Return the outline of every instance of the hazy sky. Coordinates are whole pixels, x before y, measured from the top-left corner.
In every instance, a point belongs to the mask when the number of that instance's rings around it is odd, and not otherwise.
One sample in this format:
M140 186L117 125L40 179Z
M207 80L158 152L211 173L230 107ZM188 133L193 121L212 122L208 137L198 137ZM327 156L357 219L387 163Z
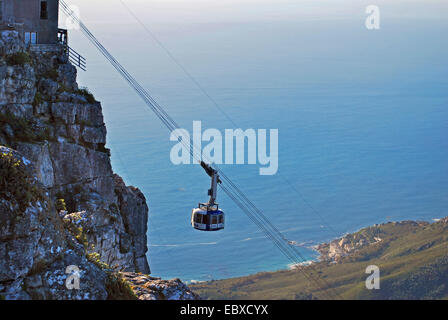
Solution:
M280 171L287 173L313 206L322 210L339 232L354 231L360 226L385 221L384 216L399 214L407 218L437 214L446 205L446 91L448 70L448 0L64 0L80 7L80 17L105 47L121 62L183 128L190 128L192 120L206 119L207 127L221 128L232 125L226 122L210 101L124 7L124 2L182 65L242 128L280 128ZM69 31L69 44L87 58L87 72L78 72L79 85L88 87L102 103L108 130L108 147L112 149L113 169L125 178L126 182L140 187L148 195L151 213L149 223L150 244L173 244L184 236L190 243L203 242L204 235L194 234L188 225L189 213L196 201L202 199L209 181L192 168L176 167L169 160L170 147L169 135L160 122L79 31ZM158 275L195 277L211 267L199 262L204 256L217 254L207 262L239 274L238 268L259 272L265 268L265 262L276 258L261 256L263 244L230 244L225 255L214 247L163 248L158 251L153 246L150 253L152 270ZM273 221L290 227L298 221L313 223L309 211L299 202L300 219L293 217L290 224L286 212L292 199L298 198L278 176L259 178L257 167L236 166L225 168L240 181L255 203L269 214L275 215ZM224 202L231 224L225 233L212 235L237 238L252 228L228 200ZM378 5L381 13L381 30L366 30L366 6ZM316 230L301 222L296 236L311 239L324 229ZM246 255L246 263L240 257L231 259L232 254L249 247L260 251ZM263 269L250 269L262 260ZM268 185L275 186L275 202Z
M448 8L448 1L444 0L121 0L129 6L145 18L150 18L152 23L161 22L179 22L180 18L184 22L193 22L198 23L211 22L246 21L244 22L267 20L312 19L357 19L365 16L365 8L369 5L378 5L385 17L404 18L420 18L445 19ZM65 0L69 3L79 6L82 18L87 21L117 22L127 20L127 14L120 0Z

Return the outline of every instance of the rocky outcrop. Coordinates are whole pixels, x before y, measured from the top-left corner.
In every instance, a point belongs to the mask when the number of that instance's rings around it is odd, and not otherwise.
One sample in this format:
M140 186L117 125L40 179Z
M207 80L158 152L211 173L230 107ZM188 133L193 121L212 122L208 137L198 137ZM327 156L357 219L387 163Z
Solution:
M385 237L390 238L391 234L386 234L383 227L391 226L397 228L417 228L428 225L428 222L403 221L401 222L390 222L365 228L355 233L347 234L340 238L331 241L327 243L322 243L312 248L320 253L319 260L322 261L337 263L341 262L342 258L354 254L363 248L377 244L381 244Z
M0 31L0 145L9 147L2 149L3 154L10 154L26 168L28 185L39 194L38 200L33 201L34 191L18 200L11 196L11 184L5 183L0 193L0 295L11 298L104 299L108 297L107 290L108 273L103 270L117 270L149 274L150 270L146 257L148 209L144 195L137 188L126 186L123 180L112 171L109 151L106 147L106 129L103 118L101 104L85 89L79 89L76 80L76 68L69 63L62 51L44 52L34 52L27 49L15 31ZM79 266L82 278L80 290L70 291L65 288L65 268L70 265Z
M368 232L369 230L364 229L359 232L352 234L348 234L340 238L327 243L319 244L313 248L320 253L319 260L324 261L338 262L344 257L351 254L360 249L366 246L377 243L382 241L380 235L373 232Z
M378 238L373 241L367 241L364 237L358 241L354 242L346 236L342 237L342 238L334 240L328 243L318 245L314 248L320 253L319 260L324 261L328 261L339 262L341 258L346 256L352 253L358 249L365 247L367 245L381 241L381 238Z
M200 299L198 295L193 292L183 283L179 279L169 280L162 280L158 278L151 277L147 275L134 273L125 273L127 272L121 274L130 285L137 298L140 300L196 300Z
M133 259L134 257L133 265L135 265L135 269L145 273L149 273L149 270L146 257L147 247L147 243L146 234L147 230L148 210L146 203L145 197L139 189L132 186L127 187L121 177L117 175L114 175L115 194L116 194L118 201L118 212L120 212L123 220L126 236L122 237L120 244L120 248L124 251L132 249L134 250Z

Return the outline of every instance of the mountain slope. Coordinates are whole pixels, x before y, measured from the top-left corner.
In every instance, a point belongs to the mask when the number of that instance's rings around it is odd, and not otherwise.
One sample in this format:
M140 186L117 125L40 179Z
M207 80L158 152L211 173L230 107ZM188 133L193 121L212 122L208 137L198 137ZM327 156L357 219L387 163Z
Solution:
M312 272L320 277L333 293L344 299L448 299L448 217L434 223L406 221L402 222L392 222L363 229L357 232L318 247L324 260L309 266L298 267L308 273ZM267 273L261 273L245 277L200 283L190 287L204 298L215 299L328 299L326 291L306 279L302 272L298 269ZM380 270L380 290L366 290L365 282L368 275L365 269L370 265L377 265ZM335 255L328 255L329 251L340 253ZM310 271L313 267L317 272ZM338 244L338 249L333 245Z

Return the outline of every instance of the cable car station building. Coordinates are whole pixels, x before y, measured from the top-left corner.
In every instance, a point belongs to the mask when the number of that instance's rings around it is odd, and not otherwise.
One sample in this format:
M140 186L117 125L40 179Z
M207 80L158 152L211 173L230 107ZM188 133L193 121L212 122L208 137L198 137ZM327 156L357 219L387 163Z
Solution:
M71 63L82 70L86 71L86 59L68 45L68 33L66 29L62 29L58 27L59 13L59 0L0 0L0 30L16 30L23 42L29 46L31 51L38 52L42 52L63 51Z
M21 36L25 43L30 44L56 44L58 41L58 24L59 0L0 0L0 23L1 29L12 28L20 32Z

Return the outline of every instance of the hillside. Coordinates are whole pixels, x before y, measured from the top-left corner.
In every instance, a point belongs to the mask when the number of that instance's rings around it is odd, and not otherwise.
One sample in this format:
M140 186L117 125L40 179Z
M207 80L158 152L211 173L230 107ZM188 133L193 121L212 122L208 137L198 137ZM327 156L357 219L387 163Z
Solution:
M317 247L321 254L322 261L315 263L311 266L300 267L309 274L317 275L324 280L334 294L338 294L340 299L448 299L448 217L434 223L406 221L402 222L391 222L362 229L358 232ZM206 299L327 299L327 295L313 283L309 282L300 270L287 270L283 271L260 273L245 277L200 283L191 286L192 289ZM368 276L365 272L368 265L377 265L380 269L381 275L380 290L366 290L365 281Z

